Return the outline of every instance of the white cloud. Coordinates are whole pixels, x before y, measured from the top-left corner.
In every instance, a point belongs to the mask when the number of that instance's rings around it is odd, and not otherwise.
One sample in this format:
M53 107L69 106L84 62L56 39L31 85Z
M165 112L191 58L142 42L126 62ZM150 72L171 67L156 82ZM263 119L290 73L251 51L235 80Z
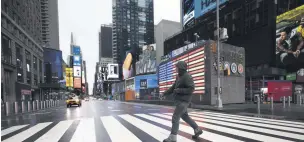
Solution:
M100 29L100 24L107 24L112 23L112 0L58 0L59 8L59 17L60 39L60 49L62 50L64 59L66 62L67 57L70 53L70 40L71 32L73 32L76 39L77 45L81 46L82 51L83 55L83 59L87 61L87 78L89 85L89 90L91 94L93 90L94 75L95 71L95 65L98 60L99 52L98 33ZM154 23L157 24L161 19L165 19L175 21L180 21L180 0L154 0Z

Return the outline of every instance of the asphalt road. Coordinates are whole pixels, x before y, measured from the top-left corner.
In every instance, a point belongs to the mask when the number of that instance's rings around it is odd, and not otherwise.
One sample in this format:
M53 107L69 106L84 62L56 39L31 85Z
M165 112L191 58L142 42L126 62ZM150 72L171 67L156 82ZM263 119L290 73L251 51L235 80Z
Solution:
M141 104L132 104L115 101L102 101L92 100L87 102L83 101L82 107L76 107L67 108L64 106L40 111L19 116L6 117L1 119L1 141L10 142L17 142L21 141L30 142L36 141L51 142L61 141L66 142L70 141L75 142L81 141L92 142L135 142L139 141L148 142L152 142L161 141L170 134L171 120L173 109L170 107L157 106ZM196 140L192 140L193 129L182 121L180 127L178 142L197 141L225 141L229 142L238 141L274 141L279 142L284 141L304 141L304 123L280 120L274 120L262 118L255 118L246 116L242 116L206 111L195 111L189 110L189 114L205 132Z

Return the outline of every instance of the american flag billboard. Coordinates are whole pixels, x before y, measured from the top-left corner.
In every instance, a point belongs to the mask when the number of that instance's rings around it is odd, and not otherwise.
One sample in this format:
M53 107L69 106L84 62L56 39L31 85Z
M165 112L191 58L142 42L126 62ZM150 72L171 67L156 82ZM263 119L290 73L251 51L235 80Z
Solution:
M169 89L175 81L177 73L175 70L175 64L179 61L184 61L187 63L188 67L188 71L189 73L192 77L194 81L195 85L195 89L194 93L197 94L204 94L205 92L205 74L204 69L205 65L204 58L204 47L199 47L199 48L189 51L183 55L172 58L167 62L159 66L158 77L159 75L159 87L160 93L162 93Z

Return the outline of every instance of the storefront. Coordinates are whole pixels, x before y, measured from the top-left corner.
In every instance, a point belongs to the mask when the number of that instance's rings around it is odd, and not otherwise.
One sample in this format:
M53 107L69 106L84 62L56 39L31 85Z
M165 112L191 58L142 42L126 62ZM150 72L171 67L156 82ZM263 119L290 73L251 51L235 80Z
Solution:
M143 75L137 76L135 78L135 85L136 99L139 100L156 100L160 97L159 96L158 90L159 92L158 86L158 82L157 75L155 74L151 74L147 75Z

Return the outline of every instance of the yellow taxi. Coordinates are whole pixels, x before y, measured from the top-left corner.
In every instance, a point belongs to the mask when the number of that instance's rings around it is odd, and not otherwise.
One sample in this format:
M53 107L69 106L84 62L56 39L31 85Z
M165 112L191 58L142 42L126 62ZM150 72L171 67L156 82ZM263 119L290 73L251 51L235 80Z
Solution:
M81 104L81 99L77 96L71 96L73 97L69 97L66 101L67 107L71 107L73 105L78 105L76 106L80 107L82 103Z

